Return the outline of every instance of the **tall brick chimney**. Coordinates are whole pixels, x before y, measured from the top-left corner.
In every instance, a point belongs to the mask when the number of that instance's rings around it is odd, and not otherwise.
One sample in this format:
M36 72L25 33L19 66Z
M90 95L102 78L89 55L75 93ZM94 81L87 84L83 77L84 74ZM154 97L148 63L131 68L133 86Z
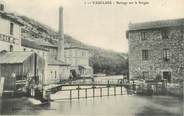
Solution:
M63 23L63 9L61 6L59 9L59 33L58 48L58 54L57 59L63 61L64 61L64 38Z

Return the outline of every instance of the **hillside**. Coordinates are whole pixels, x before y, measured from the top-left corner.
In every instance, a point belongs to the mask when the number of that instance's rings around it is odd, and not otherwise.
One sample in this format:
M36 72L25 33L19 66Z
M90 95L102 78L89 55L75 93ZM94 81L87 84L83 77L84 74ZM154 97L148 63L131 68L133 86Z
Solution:
M105 73L110 75L111 74L124 74L128 72L128 63L127 54L125 53L120 53L109 50L106 50L101 48L88 45L84 44L81 42L76 40L72 37L68 35L65 35L65 42L68 42L73 44L74 45L85 47L89 49L91 55L89 60L90 64L93 68L95 73Z
M90 62L90 66L92 66L94 70L94 73L98 73L115 74L120 74L125 73L128 71L128 67L127 54L125 53L120 53L108 50L103 49L101 48L88 45L85 44L73 38L72 36L68 35L65 34L65 43L69 43L73 46L79 46L84 47L89 49L90 53L90 57L89 62ZM31 25L38 30L43 32L49 35L57 35L57 33L48 26L47 26L25 16L19 16L19 17L30 25ZM52 42L52 40L48 40L51 42Z

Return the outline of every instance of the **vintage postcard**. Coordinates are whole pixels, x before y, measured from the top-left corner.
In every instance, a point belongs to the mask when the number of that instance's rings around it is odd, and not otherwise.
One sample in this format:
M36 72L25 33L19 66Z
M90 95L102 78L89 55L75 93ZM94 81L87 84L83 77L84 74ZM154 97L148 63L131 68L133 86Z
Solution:
M184 0L30 0L0 0L0 115L31 115L88 116L184 116L183 86L184 84Z

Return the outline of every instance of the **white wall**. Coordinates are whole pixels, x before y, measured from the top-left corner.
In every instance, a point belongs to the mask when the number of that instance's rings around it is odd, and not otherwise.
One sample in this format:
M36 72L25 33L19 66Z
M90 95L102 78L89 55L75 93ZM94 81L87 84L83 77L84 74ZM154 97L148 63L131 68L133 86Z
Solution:
M89 51L84 49L75 48L73 49L65 49L65 62L71 65L71 69L76 71L76 73L83 75L91 75L93 74L93 70L94 69L90 68L89 63ZM88 67L90 69L87 69L79 70L79 65Z
M60 66L52 65L48 65L48 70L46 71L48 76L46 79L46 84L59 82L61 80L65 80L69 79L70 71L70 67L68 66Z
M71 64L71 66L76 67L79 65L89 66L89 54L88 50L80 49L66 49L65 52L65 61L69 64Z
M17 44L18 42L20 46L21 44L21 26L7 19L5 19L0 16L0 32L1 34L10 35L10 23L13 23L14 25L13 31L13 35L10 36L12 36L17 39L18 39Z
M0 41L0 51L7 50L5 51L10 51L10 45L14 45L13 46L14 51L22 51L22 47L19 45L13 44L8 42Z
M38 49L31 48L22 46L21 49L21 51L32 51L36 53L42 58L46 60L48 56L48 51L46 51Z

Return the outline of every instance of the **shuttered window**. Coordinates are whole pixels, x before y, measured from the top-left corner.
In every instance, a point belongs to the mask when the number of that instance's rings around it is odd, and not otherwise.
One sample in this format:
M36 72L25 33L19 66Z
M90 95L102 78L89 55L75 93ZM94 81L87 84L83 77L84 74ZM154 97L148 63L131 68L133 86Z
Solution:
M170 50L168 49L163 49L163 57L164 61L169 61L170 57Z
M161 31L162 37L162 39L168 39L168 33L169 35L168 30L163 30Z
M12 23L10 23L10 35L13 35L14 34L13 29L14 31L14 24Z
M142 41L147 40L146 36L146 32L141 32L141 39Z
M148 60L149 58L149 54L148 50L142 50L142 60Z

